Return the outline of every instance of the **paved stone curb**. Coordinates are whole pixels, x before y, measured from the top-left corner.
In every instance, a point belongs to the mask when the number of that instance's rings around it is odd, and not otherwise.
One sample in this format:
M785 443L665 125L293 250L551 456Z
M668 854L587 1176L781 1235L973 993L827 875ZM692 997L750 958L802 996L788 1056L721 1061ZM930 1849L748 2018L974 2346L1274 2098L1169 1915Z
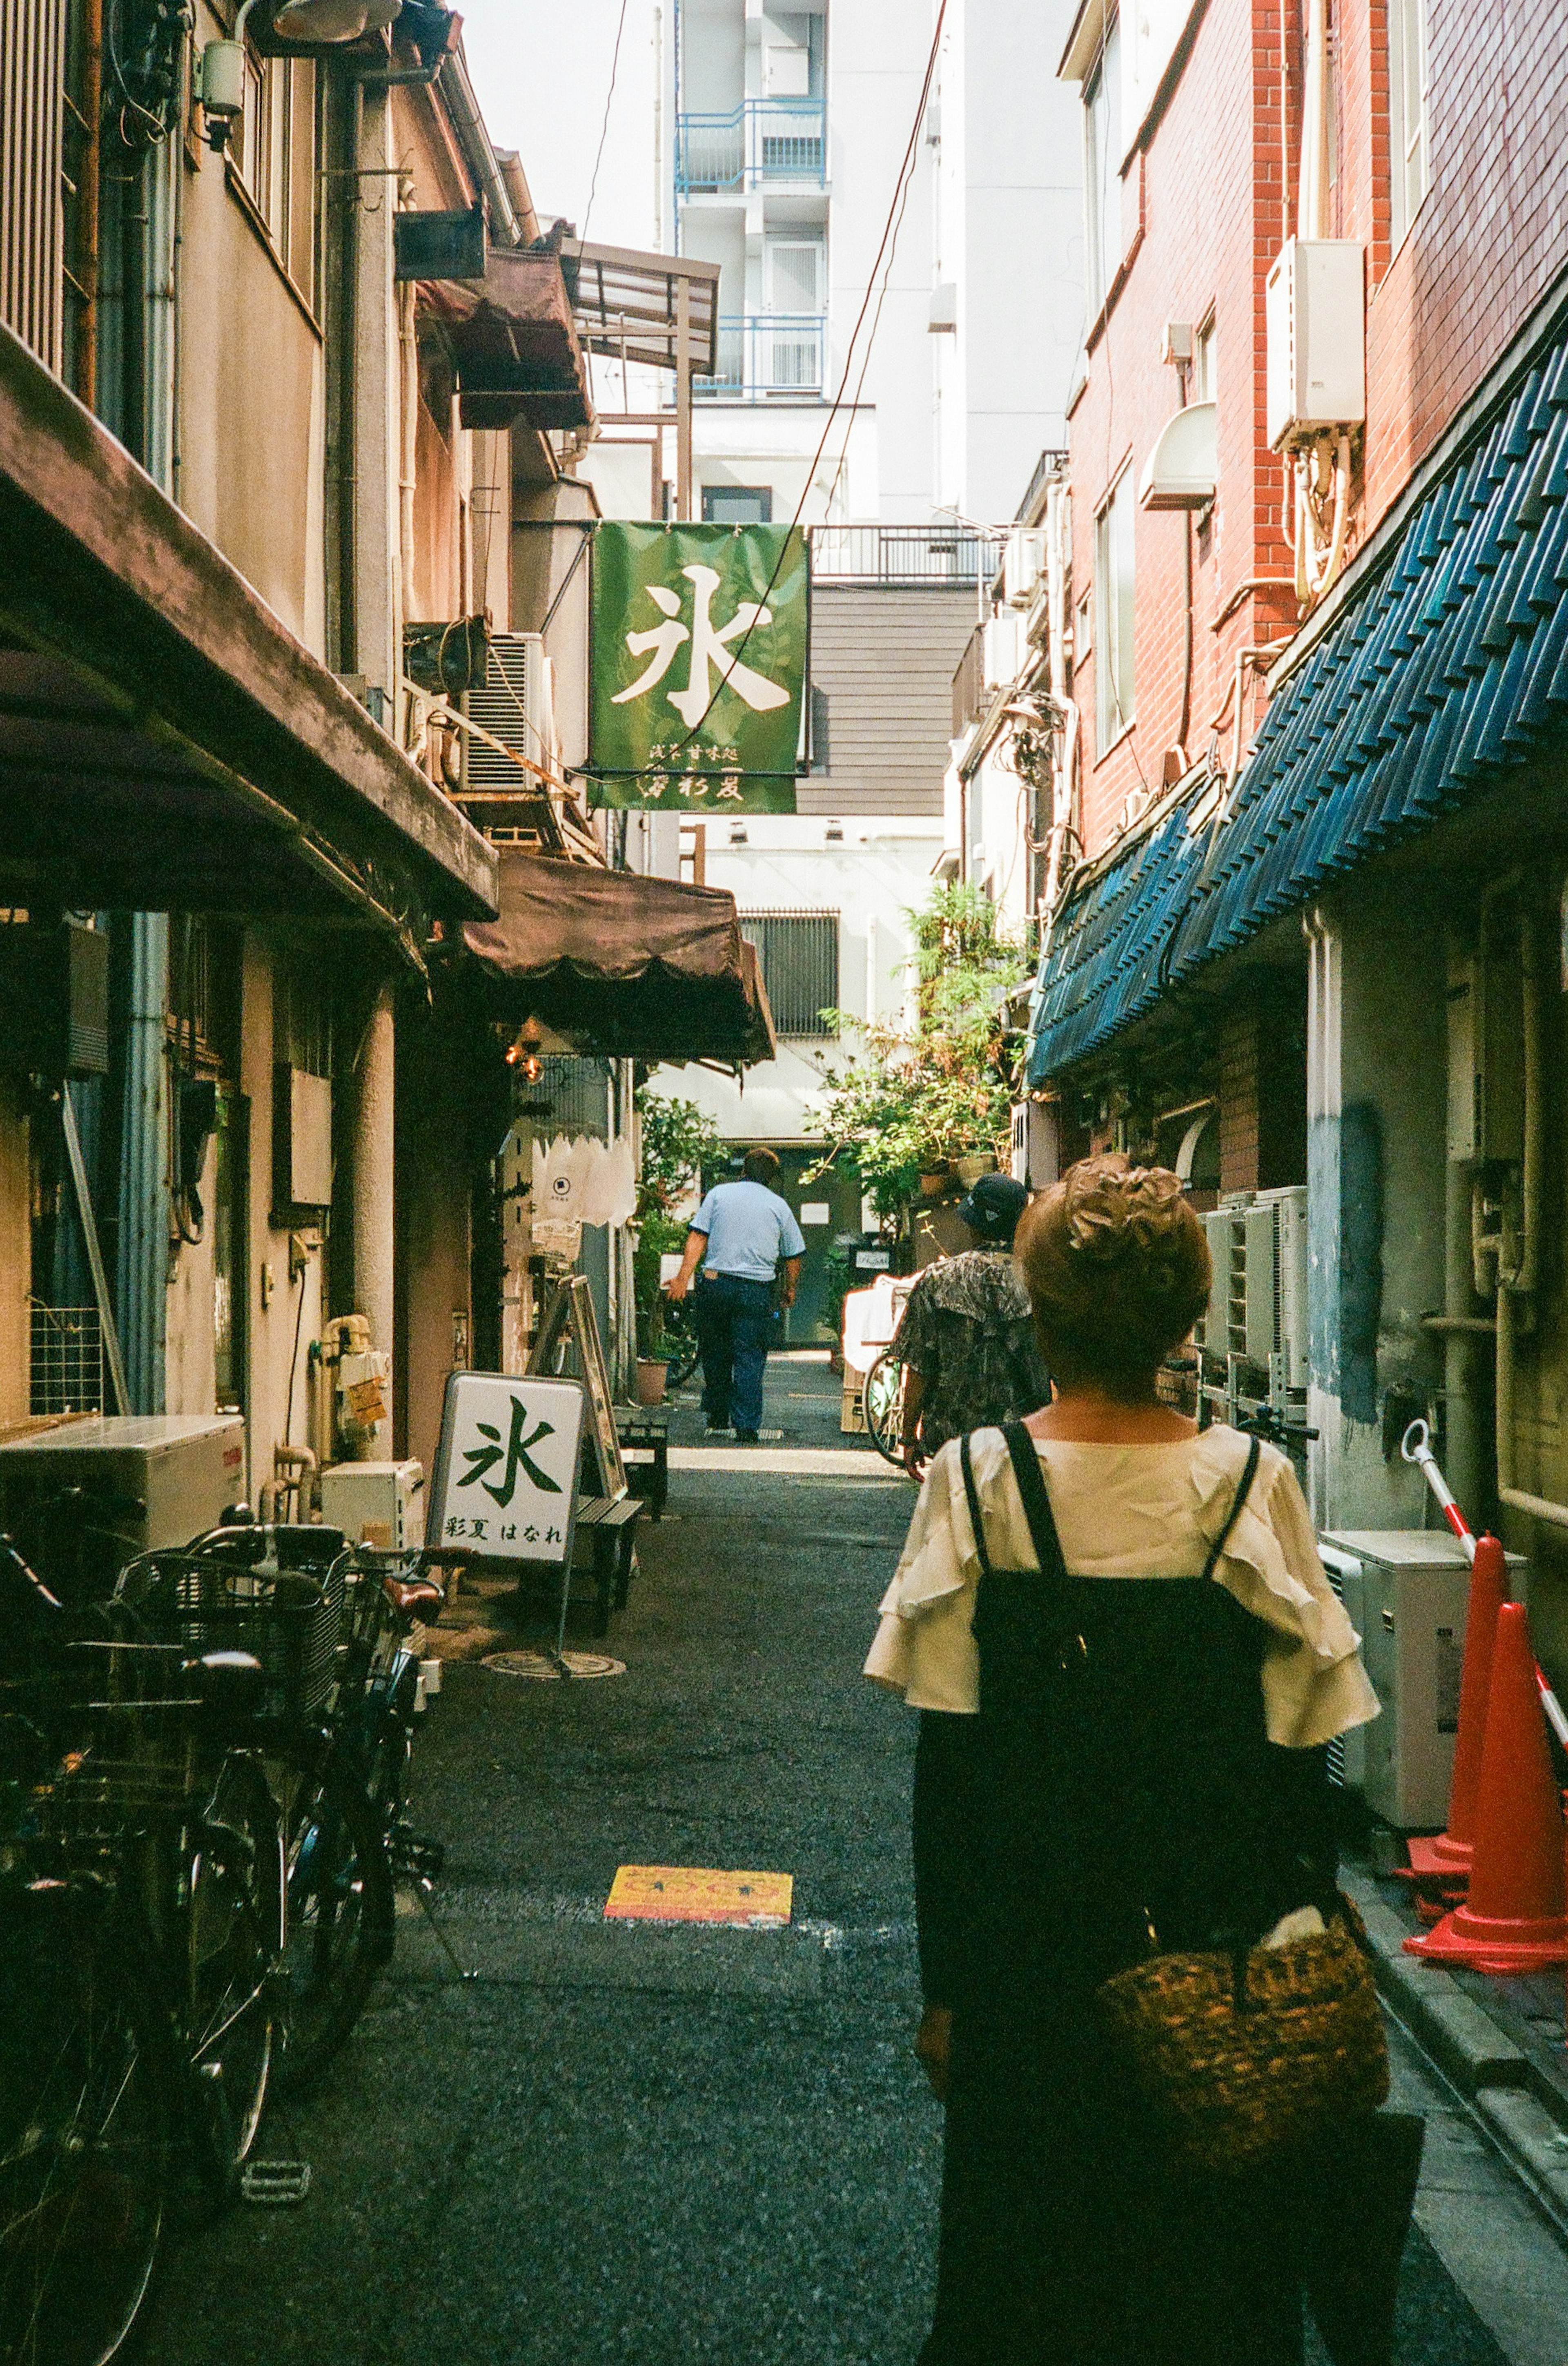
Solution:
M1374 1953L1374 1978L1390 2010L1473 2108L1506 2161L1561 2233L1568 2236L1568 2120L1562 2095L1537 2073L1526 2051L1442 1968L1424 1965L1403 1951L1408 1927L1386 1905L1371 1881L1345 1868L1340 1884L1361 1910Z

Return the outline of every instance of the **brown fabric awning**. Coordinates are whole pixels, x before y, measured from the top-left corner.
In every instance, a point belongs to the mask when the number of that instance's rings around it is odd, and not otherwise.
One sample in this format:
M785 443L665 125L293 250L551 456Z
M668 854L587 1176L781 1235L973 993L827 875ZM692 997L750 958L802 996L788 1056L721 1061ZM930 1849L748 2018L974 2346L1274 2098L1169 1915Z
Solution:
M518 1026L530 1017L605 1055L655 1061L711 1060L747 1065L777 1056L772 1021L754 946L742 938L734 898L725 891L537 855L502 851L499 866L499 919L465 925L465 941L490 979L497 1015Z
M466 428L501 429L520 419L537 431L586 426L592 417L587 362L579 342L560 257L551 249L491 249L484 279L474 282L449 280L420 283L423 300L443 324L452 344L459 391L461 422Z

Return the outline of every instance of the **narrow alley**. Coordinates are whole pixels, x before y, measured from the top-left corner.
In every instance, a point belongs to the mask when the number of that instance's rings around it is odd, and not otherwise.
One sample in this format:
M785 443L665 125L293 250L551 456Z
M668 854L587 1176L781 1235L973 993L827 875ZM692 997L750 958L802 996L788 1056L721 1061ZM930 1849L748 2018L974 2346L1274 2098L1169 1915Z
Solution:
M913 1720L859 1677L875 1607L907 1525L913 1491L838 1425L838 1389L822 1353L771 1363L767 1403L785 1437L756 1448L676 1443L667 1517L642 1530L641 1573L607 1643L625 1674L568 1686L511 1679L483 1662L521 1639L499 1605L465 1594L448 1615L444 1685L427 1719L417 1763L416 1818L448 1851L439 1903L448 1938L475 1981L460 1986L405 1896L394 1968L324 2087L307 2108L272 2107L260 2150L309 2160L312 2189L299 2209L239 2208L173 2250L146 2339L157 2366L644 2366L724 2360L741 2366L911 2366L928 2322L941 2143L940 2115L909 2052L918 2002L907 1828ZM1473 2121L1407 2045L1398 2046L1396 2101L1431 2115L1422 2198L1406 2259L1399 2359L1439 2366L1562 2366L1568 2263L1491 2158ZM604 1902L622 1863L743 1868L793 1876L793 1919L777 1932L604 1921ZM700 1420L690 1399L677 1409L674 1437L695 1442Z

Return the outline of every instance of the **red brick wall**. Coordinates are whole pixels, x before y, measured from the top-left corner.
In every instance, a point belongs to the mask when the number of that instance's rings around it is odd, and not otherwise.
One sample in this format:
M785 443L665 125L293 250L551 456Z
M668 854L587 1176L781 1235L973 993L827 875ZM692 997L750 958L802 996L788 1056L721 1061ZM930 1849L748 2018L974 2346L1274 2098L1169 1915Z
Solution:
M1562 181L1568 151L1568 9L1562 0L1428 0L1429 184L1428 195L1397 254L1373 276L1368 317L1367 529L1373 525L1555 280L1568 268L1568 210ZM1372 13L1368 0L1341 0L1348 26L1344 71L1351 88L1371 71L1386 74L1386 43L1381 2L1358 42L1356 26ZM1366 238L1372 209L1363 185L1345 234ZM1380 175L1386 190L1386 133ZM1386 198L1382 216L1386 253Z
M1196 757L1215 730L1228 732L1236 650L1282 636L1295 612L1289 593L1252 590L1260 578L1282 584L1293 566L1282 532L1282 466L1260 443L1265 349L1262 284L1282 239L1281 0L1210 0L1174 90L1141 158L1130 165L1125 181L1124 244L1132 251L1124 283L1089 345L1087 384L1070 422L1075 598L1092 585L1096 513L1124 462L1140 471L1159 429L1180 401L1177 373L1159 361L1162 324L1215 318L1220 494L1208 526L1194 535L1194 650L1188 751ZM1107 751L1095 747L1092 653L1076 679L1085 720L1084 835L1091 851L1105 844L1129 796L1159 787L1161 758L1178 732L1182 694L1183 517L1139 512L1137 524L1136 726Z
M1196 759L1217 730L1228 754L1237 651L1285 639L1297 620L1283 522L1284 465L1263 443L1266 365L1263 282L1294 215L1294 163L1302 104L1302 0L1209 0L1174 89L1124 179L1124 282L1088 339L1087 382L1070 420L1075 603L1092 586L1096 512L1125 462L1137 473L1178 398L1177 374L1158 359L1163 321L1216 320L1220 492L1209 526L1194 538L1194 654L1188 753ZM1390 251L1386 0L1336 0L1334 230L1368 246L1368 430L1357 460L1352 542L1370 533L1486 372L1568 265L1568 205L1560 185L1568 149L1568 0L1428 0L1429 192L1396 254ZM1083 835L1092 854L1114 835L1129 802L1159 791L1161 760L1179 727L1182 637L1182 517L1138 513L1137 524L1136 726L1106 750L1096 746L1092 649L1079 652L1074 685L1084 720ZM1263 710L1264 691L1249 674L1243 720L1249 743Z
M1260 1186L1260 1053L1258 1013L1252 1008L1229 1010L1222 1020L1220 1033L1220 1193L1256 1190Z

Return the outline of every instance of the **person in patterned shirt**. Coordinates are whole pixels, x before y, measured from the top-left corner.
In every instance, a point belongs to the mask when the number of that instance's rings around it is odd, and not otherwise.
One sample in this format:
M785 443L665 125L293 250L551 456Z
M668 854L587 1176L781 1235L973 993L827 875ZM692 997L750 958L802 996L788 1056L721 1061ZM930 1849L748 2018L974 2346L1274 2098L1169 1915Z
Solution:
M924 1270L913 1289L890 1350L905 1366L902 1444L905 1469L920 1481L927 1460L948 1439L975 1428L1023 1418L1050 1401L1050 1384L1036 1338L1029 1301L1013 1268L1012 1239L1030 1196L1023 1185L994 1172L980 1177L957 1210L978 1245Z

